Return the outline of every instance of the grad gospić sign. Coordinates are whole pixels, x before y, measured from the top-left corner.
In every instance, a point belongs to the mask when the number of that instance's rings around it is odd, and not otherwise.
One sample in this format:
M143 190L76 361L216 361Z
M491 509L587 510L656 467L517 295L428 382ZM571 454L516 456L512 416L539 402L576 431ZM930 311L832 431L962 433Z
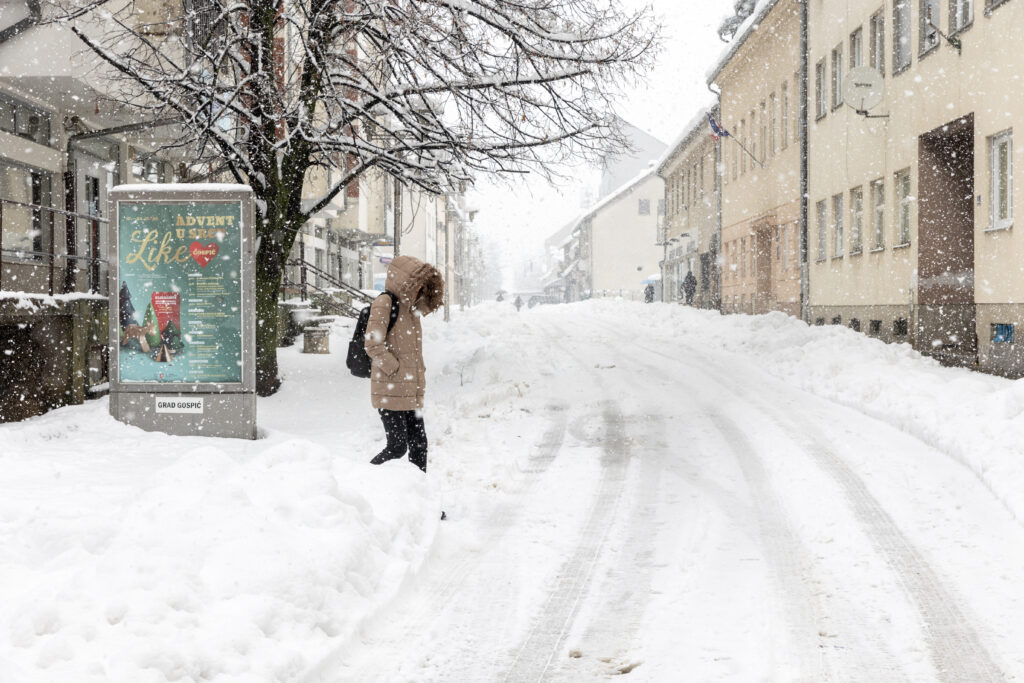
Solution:
M112 227L111 242L116 259L111 270L112 411L119 418L144 416L139 426L175 433L187 432L174 426L184 423L203 433L217 432L208 419L210 410L224 411L223 403L232 403L232 395L254 393L254 311L252 193L246 186L215 185L120 186L111 191ZM203 395L222 397L216 401Z

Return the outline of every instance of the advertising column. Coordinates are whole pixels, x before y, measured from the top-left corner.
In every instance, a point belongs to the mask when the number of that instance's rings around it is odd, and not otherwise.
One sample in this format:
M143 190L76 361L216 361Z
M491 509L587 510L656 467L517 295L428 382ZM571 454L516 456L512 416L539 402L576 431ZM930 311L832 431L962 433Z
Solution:
M111 190L111 290L110 315L111 374L110 411L115 418L147 430L163 431L170 434L248 438L256 437L253 193L246 185L125 185Z

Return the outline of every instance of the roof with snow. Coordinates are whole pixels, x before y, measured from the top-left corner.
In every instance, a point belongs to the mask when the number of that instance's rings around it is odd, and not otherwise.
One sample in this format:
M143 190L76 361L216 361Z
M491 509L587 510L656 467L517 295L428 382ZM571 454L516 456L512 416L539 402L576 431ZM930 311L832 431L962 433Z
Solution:
M707 74L707 84L713 83L726 66L748 39L757 29L759 25L780 0L759 0L753 12L738 28L734 38L721 54Z

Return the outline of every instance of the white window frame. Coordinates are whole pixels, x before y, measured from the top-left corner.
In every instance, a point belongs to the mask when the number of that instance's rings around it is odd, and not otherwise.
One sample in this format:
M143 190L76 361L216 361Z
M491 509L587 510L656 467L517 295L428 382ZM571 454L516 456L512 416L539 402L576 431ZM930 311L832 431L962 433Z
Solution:
M885 184L884 179L880 178L875 180L870 184L871 190L872 216L873 241L872 250L877 251L884 250L885 246Z
M862 253L863 245L863 186L858 186L850 190L850 212L851 216L850 233L850 241L851 239L850 252L851 255Z
M843 70L845 66L843 59L843 45L841 43L831 51L832 68L830 85L831 89L831 106L832 110L838 109L843 103Z
M892 49L893 53L892 66L893 76L901 73L910 67L912 60L911 35L911 0L893 0L893 42Z
M850 68L856 68L863 65L863 38L864 34L862 26L858 26L850 35L849 40L849 60Z
M950 0L950 32L954 34L965 30L973 24L974 12L974 0Z
M822 200L816 203L816 213L818 237L818 249L817 260L822 261L826 260L827 254L827 207L826 200Z
M782 83L781 90L781 142L780 149L785 150L788 146L789 107L788 81Z
M839 193L832 196L833 228L833 258L843 257L844 253L844 197L843 193Z
M941 27L941 12L939 0L920 0L919 7L920 18L919 25L919 46L921 55L927 54L939 46L940 38L937 27Z
M877 70L884 78L885 74L885 57L886 53L885 44L885 14L884 8L877 11L871 18L869 22L870 28L870 33L869 37L870 43L869 53L870 65Z
M896 221L896 246L901 247L911 245L911 204L913 200L910 168L905 168L895 173L894 178L896 204L897 208Z
M824 59L818 61L815 67L816 114L816 120L824 117L827 113L827 100L826 65Z
M993 230L1009 229L1013 225L1013 157L1012 130L1008 130L989 137L990 172L990 225ZM1004 158L1006 164L1005 177L1000 165ZM1003 205L1005 201L1005 212L1003 215ZM1005 148L1005 157L1001 152Z

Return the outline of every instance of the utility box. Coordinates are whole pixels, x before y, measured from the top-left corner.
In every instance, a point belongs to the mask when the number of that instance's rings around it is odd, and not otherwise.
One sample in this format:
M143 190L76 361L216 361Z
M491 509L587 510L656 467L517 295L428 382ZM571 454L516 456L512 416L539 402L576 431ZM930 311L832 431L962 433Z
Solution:
M303 353L329 354L329 338L330 330L326 328L314 327L307 327L304 331L304 338Z
M158 184L117 186L109 192L110 209L110 413L117 419L150 431L162 431L169 434L245 438L256 438L255 349L255 255L253 193L250 187L241 185Z

